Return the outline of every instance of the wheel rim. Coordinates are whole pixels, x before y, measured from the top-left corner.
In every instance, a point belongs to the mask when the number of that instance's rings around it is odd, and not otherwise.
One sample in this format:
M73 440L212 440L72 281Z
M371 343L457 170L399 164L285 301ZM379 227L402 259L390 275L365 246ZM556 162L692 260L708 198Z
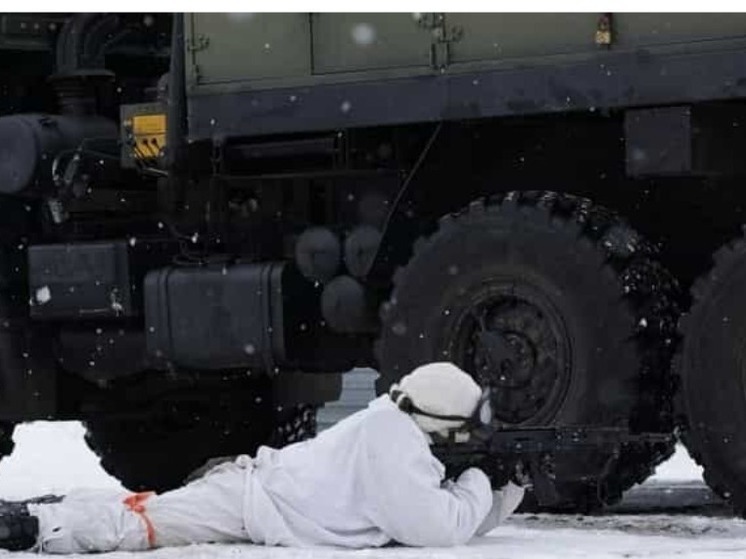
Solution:
M449 329L447 357L474 376L481 385L494 387L492 403L494 419L506 424L538 424L554 417L565 398L571 379L571 349L568 331L560 313L543 291L531 285L517 285L505 281L481 286L466 295L466 302L459 305L461 310Z

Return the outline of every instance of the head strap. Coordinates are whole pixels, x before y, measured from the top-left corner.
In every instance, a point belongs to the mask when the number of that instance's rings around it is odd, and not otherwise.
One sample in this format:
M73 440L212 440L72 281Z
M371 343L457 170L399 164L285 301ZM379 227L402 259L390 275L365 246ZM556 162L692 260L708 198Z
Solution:
M389 394L390 398L397 406L400 410L410 415L415 414L440 420L464 422L471 420L471 417L456 415L442 415L428 412L416 406L409 396L401 390L393 387Z

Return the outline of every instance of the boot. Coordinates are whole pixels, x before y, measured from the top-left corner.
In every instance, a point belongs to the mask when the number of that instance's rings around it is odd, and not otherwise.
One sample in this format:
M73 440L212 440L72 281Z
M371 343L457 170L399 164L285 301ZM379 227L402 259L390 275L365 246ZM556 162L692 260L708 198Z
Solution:
M39 525L37 517L31 515L28 508L28 504L43 504L59 502L62 498L54 495L47 495L23 501L6 501L0 500L0 548L12 551L28 550L37 543Z

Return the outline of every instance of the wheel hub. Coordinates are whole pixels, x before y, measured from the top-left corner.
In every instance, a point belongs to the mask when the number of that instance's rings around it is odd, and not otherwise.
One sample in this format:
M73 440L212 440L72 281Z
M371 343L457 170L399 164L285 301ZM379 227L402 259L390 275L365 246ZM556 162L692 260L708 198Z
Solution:
M510 424L541 423L551 418L563 400L569 381L569 341L565 326L558 312L547 298L536 289L494 286L477 293L456 326L452 358L475 376L480 383L493 388L493 414L499 421Z

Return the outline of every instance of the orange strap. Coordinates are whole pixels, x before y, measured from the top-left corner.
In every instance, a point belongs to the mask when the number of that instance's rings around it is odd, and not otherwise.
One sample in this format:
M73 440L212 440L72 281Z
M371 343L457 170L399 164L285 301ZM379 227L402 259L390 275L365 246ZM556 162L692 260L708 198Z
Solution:
M141 516L141 517L145 524L147 533L147 540L150 547L155 547L155 531L152 523L146 512L144 502L156 493L151 491L149 492L135 493L124 499L123 503L127 506L129 510Z

